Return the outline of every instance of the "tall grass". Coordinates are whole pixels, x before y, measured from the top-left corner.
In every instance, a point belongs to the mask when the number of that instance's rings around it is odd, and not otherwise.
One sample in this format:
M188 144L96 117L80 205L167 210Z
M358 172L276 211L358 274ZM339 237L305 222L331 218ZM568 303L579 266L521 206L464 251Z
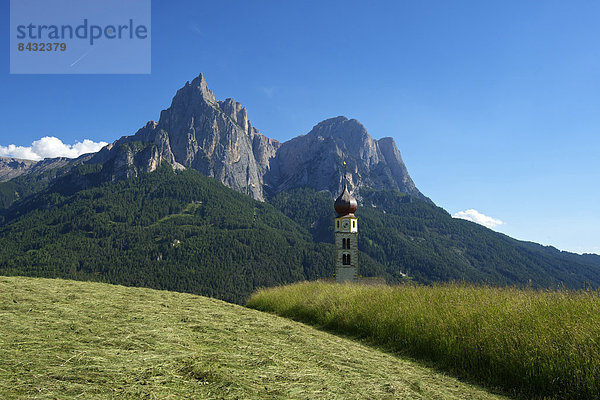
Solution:
M531 289L476 287L459 284L448 284L431 287L407 285L403 286L366 286L317 282L307 282L281 287L259 290L249 300L246 306L318 325L328 329L364 337L377 344L420 358L434 361L441 367L503 389L514 395L529 397L546 397L560 399L589 399L600 398L600 293L596 291L539 291Z

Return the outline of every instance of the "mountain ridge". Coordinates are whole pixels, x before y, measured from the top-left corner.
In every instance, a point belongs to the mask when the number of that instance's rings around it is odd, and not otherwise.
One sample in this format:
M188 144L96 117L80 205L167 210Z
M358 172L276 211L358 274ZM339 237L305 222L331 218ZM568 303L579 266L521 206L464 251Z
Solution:
M23 175L26 175L30 173L39 173L64 166L73 160L64 157L48 158L39 161L33 160L22 159L11 157L0 157L0 182L5 182Z
M38 161L22 159L10 157L0 157L0 182L7 181L23 174L27 172Z
M99 180L110 181L124 179L155 170L165 162L175 169L192 168L207 176L212 177L229 187L263 201L284 190L306 186L336 194L340 190L344 173L360 201L362 188L399 190L413 196L428 200L416 187L409 174L394 140L390 138L374 139L359 121L340 116L321 121L308 133L282 143L264 135L250 123L246 108L232 98L219 101L209 88L204 76L200 75L177 90L169 107L161 111L159 121L149 121L133 135L122 137L93 154L78 158L79 163L104 165Z

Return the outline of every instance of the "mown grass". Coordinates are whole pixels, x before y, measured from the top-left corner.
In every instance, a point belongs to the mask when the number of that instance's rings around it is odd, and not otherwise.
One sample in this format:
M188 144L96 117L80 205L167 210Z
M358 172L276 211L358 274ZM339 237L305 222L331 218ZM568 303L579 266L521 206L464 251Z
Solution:
M0 399L315 399L496 399L500 397L419 365L346 339L335 336L287 319L201 296L96 283L19 277L0 277Z
M442 368L496 387L502 387L509 394L520 397L567 399L600 399L600 293L596 291L538 291L530 289L476 287L459 284L448 284L431 287L410 285L392 286L366 286L317 282L306 282L282 287L260 290L249 299L247 306L259 310L268 311L329 329L366 338L372 343L419 358L433 361Z

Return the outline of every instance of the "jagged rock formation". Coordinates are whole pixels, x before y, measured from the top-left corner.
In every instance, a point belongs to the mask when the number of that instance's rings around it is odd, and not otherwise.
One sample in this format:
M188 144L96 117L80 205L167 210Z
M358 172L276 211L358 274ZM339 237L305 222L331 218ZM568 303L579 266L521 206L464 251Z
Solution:
M192 168L217 179L226 185L260 200L288 189L305 186L337 193L341 190L342 177L346 172L350 184L360 200L360 189L366 187L377 189L395 189L417 197L425 198L414 185L392 137L374 140L357 120L340 117L332 118L318 124L307 134L288 141L282 144L261 134L249 121L246 110L241 104L230 98L218 102L202 74L177 91L169 108L162 111L158 122L151 121L134 135L122 138L102 150L88 162L107 164L103 170L104 178L112 180L136 176L140 173L153 171L165 161L175 168Z
M323 121L316 125L308 134L294 138L282 144L271 164L271 168L265 180L270 184L269 190L274 194L296 187L308 186L318 190L326 190L332 193L340 193L343 174L347 175L349 182L360 199L360 188L393 189L421 198L425 198L416 187L408 173L393 138L373 139L362 124L356 120L341 116Z
M192 168L206 175L217 179L231 188L250 195L256 199L264 200L263 189L263 177L268 169L270 161L279 146L279 142L261 135L251 124L247 117L246 109L232 99L217 102L212 91L208 87L204 78L201 74L191 82L187 82L184 87L178 90L169 108L162 111L158 122L150 122L133 136L122 138L102 150L89 162L96 163L111 163L111 168L104 169L108 178L113 180L153 171L164 161L178 168Z

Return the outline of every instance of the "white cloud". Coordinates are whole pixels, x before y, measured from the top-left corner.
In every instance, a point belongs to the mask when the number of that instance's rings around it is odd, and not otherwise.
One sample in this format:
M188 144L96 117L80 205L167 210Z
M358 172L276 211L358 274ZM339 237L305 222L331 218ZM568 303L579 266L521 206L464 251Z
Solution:
M465 219L482 225L491 228L504 224L504 222L500 220L483 214L474 209L466 209L468 210L458 212L452 215L453 218Z
M13 144L6 146L0 146L0 156L11 157L33 160L40 160L46 158L64 157L71 158L76 158L83 154L99 151L103 147L109 143L103 142L97 142L87 139L71 145L63 143L59 138L47 136L33 142L31 146L17 146Z

